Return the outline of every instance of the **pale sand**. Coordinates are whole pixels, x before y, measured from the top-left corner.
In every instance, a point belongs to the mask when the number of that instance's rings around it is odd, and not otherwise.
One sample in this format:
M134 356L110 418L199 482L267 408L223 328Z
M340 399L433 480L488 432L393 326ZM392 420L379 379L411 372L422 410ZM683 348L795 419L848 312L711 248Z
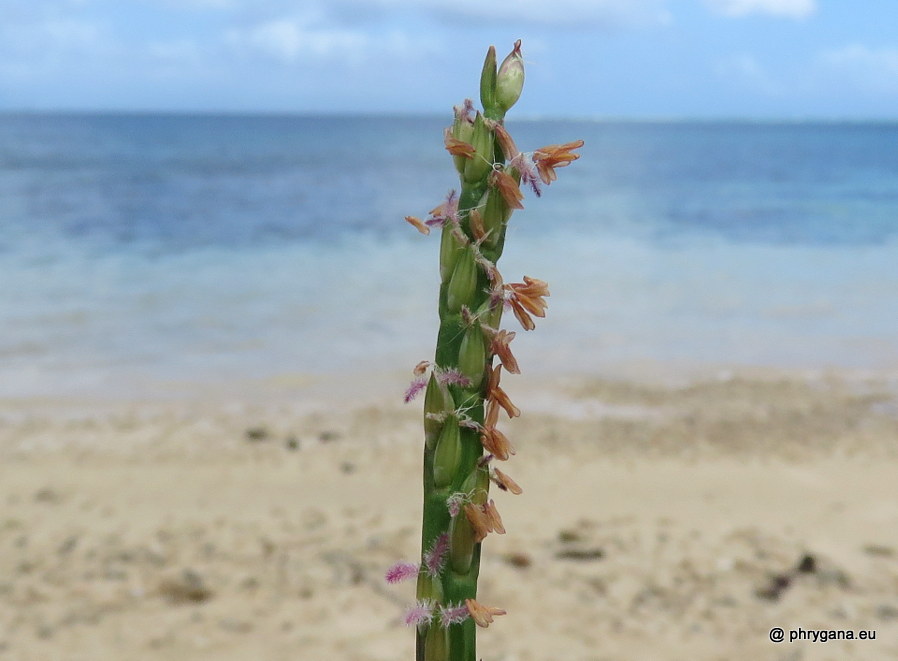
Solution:
M742 373L698 378L690 384L666 380L548 379L526 374L505 384L525 416L503 426L519 451L503 468L524 487L524 495L495 494L508 533L485 540L480 599L509 611L479 635L479 652L485 661L688 660L882 660L898 658L898 398L895 378L883 376ZM386 567L419 554L420 404L399 404L404 375L367 375L349 386L338 380L291 379L170 396L170 401L0 401L0 659L21 661L393 660L413 658L413 634L399 622L415 587L383 583ZM875 630L876 640L770 643L767 631L772 628Z

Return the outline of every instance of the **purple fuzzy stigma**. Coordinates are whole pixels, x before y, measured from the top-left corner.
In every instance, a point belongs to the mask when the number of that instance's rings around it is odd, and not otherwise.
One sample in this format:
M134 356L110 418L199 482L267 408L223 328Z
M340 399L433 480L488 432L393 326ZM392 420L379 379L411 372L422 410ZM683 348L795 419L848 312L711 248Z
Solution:
M404 395L404 402L407 403L411 402L427 385L427 377L421 376L413 380L407 389Z
M448 497L446 503L450 516L454 518L458 515L462 507L468 500L467 494L460 492L455 492Z
M407 610L404 620L407 626L420 626L428 623L431 619L433 615L433 603L429 600L420 600Z
M459 202L459 197L457 191L453 189L449 192L445 201L437 207L431 211L431 218L425 221L425 225L429 227L443 227L447 222L457 226L459 222L458 208Z
M446 556L449 550L449 539L447 533L443 533L435 540L431 549L424 554L424 564L429 575L434 578L438 576L442 570Z
M398 562L388 569L385 575L386 582L393 584L412 578L417 577L420 568L417 564L402 562Z
M460 387L471 387L471 380L456 368L450 368L445 370L440 370L437 374L437 378L440 383L444 385L456 385Z
M444 628L448 628L450 625L460 623L466 620L469 616L469 612L467 606L464 604L454 606L441 606L439 610L440 623Z
M530 186L537 197L541 197L541 188L538 173L531 157L520 152L516 157L509 162L509 165L518 170L521 175L522 182Z

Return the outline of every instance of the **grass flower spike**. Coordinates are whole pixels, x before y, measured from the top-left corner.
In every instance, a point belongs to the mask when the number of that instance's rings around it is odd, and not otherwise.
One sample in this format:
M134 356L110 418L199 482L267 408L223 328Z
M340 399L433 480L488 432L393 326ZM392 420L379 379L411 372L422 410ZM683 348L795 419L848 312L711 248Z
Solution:
M577 159L582 140L522 153L503 123L505 114L517 101L523 89L524 69L520 40L498 67L495 49L489 48L480 80L481 112L468 100L455 108L453 124L444 131L443 141L459 177L460 193L453 189L424 222L411 215L404 219L425 236L434 228L441 229L440 258L439 328L434 360L417 363L413 380L405 394L406 403L424 391L423 525L420 564L398 563L386 572L388 583L417 577L417 595L404 620L416 629L416 661L476 661L476 627L486 627L506 611L476 601L482 543L489 535L506 533L496 502L488 496L490 484L494 482L503 494L521 495L522 487L492 463L509 459L516 451L505 433L498 428L501 410L510 419L522 414L499 384L502 370L515 375L521 371L510 347L516 333L500 328L504 309L509 308L525 330L535 329L534 317L545 318L549 288L544 281L524 275L523 282L506 284L496 266L504 248L507 224L514 210L523 209L522 182L540 196L540 181L547 185L556 179L556 170Z

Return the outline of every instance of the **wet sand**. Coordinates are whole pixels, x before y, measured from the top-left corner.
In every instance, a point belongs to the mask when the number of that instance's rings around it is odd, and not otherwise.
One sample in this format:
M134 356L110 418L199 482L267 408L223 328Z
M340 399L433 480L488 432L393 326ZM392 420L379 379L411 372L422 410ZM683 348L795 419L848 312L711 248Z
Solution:
M519 452L501 467L525 488L523 495L495 494L508 533L485 541L480 590L481 601L509 611L479 635L479 654L487 661L678 659L884 660L898 658L898 379L888 374L755 372L710 372L676 379L656 374L630 378L523 376L504 384L524 416L503 426ZM375 660L413 659L413 634L400 622L414 585L386 585L382 573L396 560L417 558L420 521L420 403L401 404L406 375L376 374L346 380L295 377L141 401L118 399L5 399L0 409L0 659L26 660ZM789 631L875 630L876 640L788 641ZM787 642L770 643L770 628L783 627Z

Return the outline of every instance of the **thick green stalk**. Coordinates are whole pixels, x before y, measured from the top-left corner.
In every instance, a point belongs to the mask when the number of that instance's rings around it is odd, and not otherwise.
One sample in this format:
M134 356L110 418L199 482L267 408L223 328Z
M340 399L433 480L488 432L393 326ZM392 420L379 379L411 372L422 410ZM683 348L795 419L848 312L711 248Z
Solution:
M453 493L463 492L464 483L480 473L485 478L474 480L484 495L489 483L484 467L478 465L483 455L480 432L470 426L460 426L456 411L463 411L469 420L484 425L488 370L493 359L488 350L481 318L474 318L477 311L488 311L492 328L499 323L502 310L502 301L491 300L491 282L485 266L499 259L504 242L505 222L496 222L495 236L490 237L491 248L479 245L471 224L471 211L481 206L489 187L489 176L496 166L505 164L504 155L497 146L494 132L479 112L474 121L471 143L476 153L459 168L462 187L458 202L457 222L446 222L443 227L440 270L442 278L438 306L440 321L435 358L435 368L444 374L456 369L469 383L449 384L447 388L456 409L442 421L441 437L458 438L457 456L438 441L424 452L424 501L422 535L422 566L426 565L426 552L432 549L441 535L450 535L450 559L439 577L445 605L464 605L466 600L476 598L480 561L480 543L475 543L463 512L451 518L446 502ZM417 661L476 661L474 620L469 617L462 622L449 625L447 645L432 630L441 623L433 621L417 631ZM495 106L496 66L495 51L491 48L487 55L481 81L481 96L490 120L501 121L506 111ZM454 528L468 527L467 534L451 534ZM502 201L496 212L507 215L507 208ZM418 599L427 599L428 595L419 590ZM463 556L461 561L451 561L457 556Z
M501 369L516 374L519 370L508 344L515 334L499 329L504 305L509 304L525 331L535 327L531 315L543 317L549 291L545 282L525 276L523 283L504 284L496 265L503 251L507 224L513 210L522 207L520 185L525 180L539 194L538 178L547 184L555 178L554 168L564 166L579 157L571 151L582 146L582 141L546 147L521 155L503 126L504 114L520 97L524 75L519 41L498 68L493 47L487 54L479 87L484 109L472 118L473 104L469 101L457 108L453 125L446 131L445 142L461 181L460 195L453 191L426 223L410 216L405 219L426 235L431 225L442 225L439 272L441 280L438 308L440 322L434 361L420 363L405 401L426 386L424 427L422 552L420 565L396 564L386 575L390 582L417 575L417 601L405 620L417 627L416 661L476 661L476 625L485 627L503 610L484 606L476 600L482 541L488 532L504 533L504 526L493 501L488 498L490 480L514 494L522 492L516 483L490 464L494 460L506 460L514 451L496 426L501 408L511 417L520 414L499 385ZM429 381L420 376L431 366Z

